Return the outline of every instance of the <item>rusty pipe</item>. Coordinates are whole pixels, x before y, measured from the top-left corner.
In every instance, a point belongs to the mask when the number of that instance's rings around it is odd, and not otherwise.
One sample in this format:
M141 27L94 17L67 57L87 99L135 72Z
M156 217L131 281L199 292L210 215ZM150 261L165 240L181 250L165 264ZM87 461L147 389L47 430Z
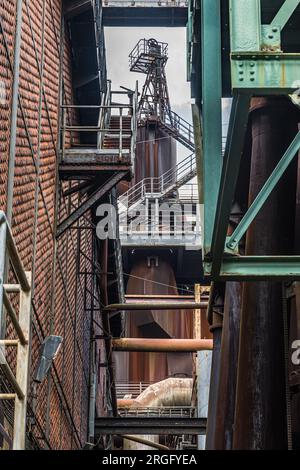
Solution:
M209 303L205 302L196 303L194 302L172 302L166 301L164 302L153 302L133 303L128 303L112 304L105 307L103 310L107 312L112 311L122 311L145 310L190 310L203 309L207 307Z
M195 352L203 350L213 350L213 340L181 339L165 339L131 338L123 338L121 339L116 339L112 340L113 351L132 351L137 352L141 351L146 352Z
M273 281L249 282L244 284L242 300L238 365L233 444L233 450L278 450L287 448L285 378L283 323L281 285ZM249 189L249 205L254 200L272 171L275 167L298 130L299 114L286 98L270 97L252 101L251 123L252 141L251 175ZM292 237L293 212L295 201L295 183L296 167L292 165L286 173L248 230L246 240L246 255L268 256L288 254L293 246Z
M134 405L135 401L135 399L129 398L128 399L124 398L122 399L118 399L117 401L118 409L123 408L129 408Z

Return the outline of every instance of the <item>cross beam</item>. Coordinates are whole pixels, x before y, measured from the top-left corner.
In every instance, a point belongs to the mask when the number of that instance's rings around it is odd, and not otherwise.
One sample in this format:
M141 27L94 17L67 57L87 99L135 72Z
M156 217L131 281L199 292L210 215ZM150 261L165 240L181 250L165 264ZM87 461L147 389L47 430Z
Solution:
M193 435L206 435L206 418L167 418L163 417L155 418L149 418L140 417L136 418L97 418L95 424L95 435L113 435L117 434L122 435L126 434L141 435L180 435L184 434Z

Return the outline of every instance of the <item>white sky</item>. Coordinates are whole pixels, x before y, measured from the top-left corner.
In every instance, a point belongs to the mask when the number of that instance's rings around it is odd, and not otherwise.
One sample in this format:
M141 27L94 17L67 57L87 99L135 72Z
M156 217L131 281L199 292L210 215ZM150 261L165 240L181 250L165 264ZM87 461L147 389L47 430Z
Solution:
M166 67L166 71L172 110L177 113L192 124L190 85L186 80L186 32L185 28L135 28L105 27L105 33L107 56L107 62L108 78L112 80L112 89L119 89L119 85L134 89L136 80L139 80L139 90L141 91L146 75L130 72L128 56L139 40L144 38L148 39L153 38L161 42L167 42L169 45L169 59ZM178 143L178 161L192 152L187 149Z

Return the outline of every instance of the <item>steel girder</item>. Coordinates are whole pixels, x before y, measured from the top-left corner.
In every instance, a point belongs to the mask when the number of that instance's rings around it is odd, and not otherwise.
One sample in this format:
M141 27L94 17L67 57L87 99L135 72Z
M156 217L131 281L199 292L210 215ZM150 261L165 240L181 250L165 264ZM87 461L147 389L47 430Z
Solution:
M136 418L97 418L95 429L96 435L117 435L129 434L138 435L140 434L145 435L149 434L158 435L180 435L184 434L193 435L205 435L206 431L206 418L166 418L162 417L152 418L140 416Z
M226 239L231 209L236 187L244 144L250 101L253 96L278 95L289 95L300 87L300 54L287 54L281 51L281 31L288 24L292 14L300 4L300 0L286 0L270 24L261 25L261 0L230 0L230 36L231 50L230 59L233 102L224 158L222 161L221 136L222 121L221 112L222 80L221 61L221 20L220 3L216 0L202 0L201 4L202 94L203 145L204 167L202 176L204 188L204 219L203 242L204 267L205 275L214 280L239 280L300 278L300 257L265 256L239 256L238 247L239 242L300 148L300 132L295 138L230 239Z

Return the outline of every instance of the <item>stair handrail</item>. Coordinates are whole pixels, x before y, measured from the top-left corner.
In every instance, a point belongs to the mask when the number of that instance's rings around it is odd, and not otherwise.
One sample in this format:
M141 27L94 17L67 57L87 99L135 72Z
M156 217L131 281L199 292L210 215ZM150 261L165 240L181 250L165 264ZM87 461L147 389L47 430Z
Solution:
M133 175L135 172L135 160L136 154L137 132L137 123L138 101L138 81L136 81L136 84L135 91L132 98L132 109L131 130L132 134L131 139L131 155L132 169Z
M196 158L195 153L191 154L182 161L159 177L149 177L145 178L132 187L124 194L119 197L119 205L128 208L139 201L142 202L146 195L161 195L161 196L170 191L181 186L181 181L184 184L186 178L191 178L196 175Z
M109 79L107 82L107 88L106 93L103 93L101 100L101 107L99 112L98 127L100 129L108 129L110 118L111 111L110 107L111 101L111 82ZM97 138L97 147L98 149L102 148L103 141L105 136L103 132L99 130Z
M170 114L166 113L165 123L168 127L172 128L181 136L185 139L190 142L190 144L194 145L194 136L193 127L190 123L173 111L170 111Z

